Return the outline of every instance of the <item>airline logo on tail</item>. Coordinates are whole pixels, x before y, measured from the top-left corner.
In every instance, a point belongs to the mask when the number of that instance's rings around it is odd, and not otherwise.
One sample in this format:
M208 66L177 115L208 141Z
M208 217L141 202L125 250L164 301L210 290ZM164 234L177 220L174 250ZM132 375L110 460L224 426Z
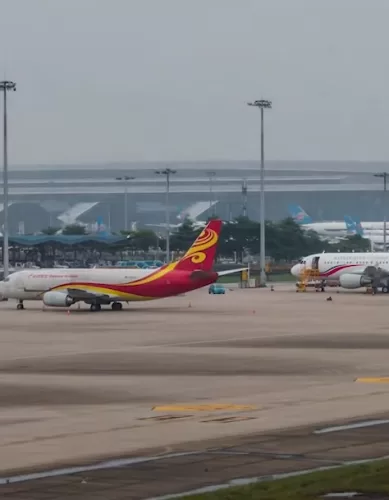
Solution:
M222 220L211 220L203 230L189 250L186 253L177 263L176 269L185 270L200 270L209 271L212 269L215 257L217 246L222 225Z
M357 220L351 218L350 216L346 215L344 218L346 226L347 232L350 234L356 234L362 236L363 236L364 232L362 227L360 221L355 221Z
M307 224L312 223L312 219L305 211L301 206L291 204L289 205L288 206L288 211L290 215L296 223L301 224Z

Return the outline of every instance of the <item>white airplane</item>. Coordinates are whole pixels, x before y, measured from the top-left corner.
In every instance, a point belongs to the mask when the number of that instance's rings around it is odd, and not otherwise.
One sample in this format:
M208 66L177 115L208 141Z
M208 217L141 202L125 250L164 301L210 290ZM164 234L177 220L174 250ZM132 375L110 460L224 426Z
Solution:
M112 304L112 310L122 310L122 302L151 300L164 298L179 295L215 283L220 276L237 272L247 269L247 267L231 270L216 272L212 270L216 253L216 249L222 226L222 220L211 220L204 229L190 248L182 258L156 269L140 269L118 268L110 269L98 268L76 269L65 269L57 270L53 269L25 270L13 273L0 283L0 294L3 299L18 299L17 309L24 309L23 300L41 300L45 305L55 307L69 307L74 303L82 301L90 305L91 311L100 311L102 305Z
M288 211L293 220L303 228L307 230L312 230L316 232L321 236L328 237L343 237L350 234L357 234L357 228L354 222L353 227L352 227L346 223L346 220L340 221L313 222L312 218L305 211L301 206L292 204L288 206Z
M316 231L319 235L329 236L337 234L343 235L350 234L361 234L366 232L364 231L374 231L383 232L384 228L384 224L383 221L377 222L371 222L369 221L357 223L353 222L354 228L352 228L346 219L353 220L348 216L346 216L344 221L313 222L312 217L300 206L292 204L288 207L289 213L296 223L300 224L304 229ZM386 226L388 227L387 232L389 232L389 224Z
M305 271L315 270L317 274L316 279L322 281L322 290L329 281L337 282L342 287L348 289L355 289L370 286L376 291L380 287L384 293L389 293L389 253L385 252L369 253L339 253L329 253L313 254L303 258L295 265L291 268L291 274L296 277L301 279Z

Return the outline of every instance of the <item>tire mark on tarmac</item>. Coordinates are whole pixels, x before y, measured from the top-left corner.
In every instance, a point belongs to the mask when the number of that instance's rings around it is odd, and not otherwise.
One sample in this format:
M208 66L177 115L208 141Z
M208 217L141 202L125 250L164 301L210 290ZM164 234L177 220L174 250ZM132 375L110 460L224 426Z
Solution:
M136 352L117 352L113 354L101 354L91 353L47 359L43 357L31 360L2 362L0 366L0 373L78 375L187 375L206 376L219 375L224 376L235 375L276 375L334 375L344 373L350 368L344 362L312 360L308 360L297 357L290 359L281 358L274 356L229 356L224 353L209 352L205 353L185 353L180 356L176 353L162 352L156 353Z
M188 341L170 342L158 344L128 346L127 351L149 350L173 347L197 346L200 347L203 345L208 347L215 343L215 347L220 347L220 343L231 342L238 343L242 341L260 340L289 337L294 334L288 333L284 333L282 334L273 334L264 336L238 337L235 336L224 339L217 339L211 340L207 339L201 340ZM123 347L118 348L106 349L91 349L87 351L73 351L49 354L45 354L44 358L52 358L68 356L73 356L79 354L87 354L91 353L95 354L104 353L123 353ZM16 356L11 359L17 361L27 359L42 359L41 355L32 354L34 355ZM234 347L239 345L234 344Z

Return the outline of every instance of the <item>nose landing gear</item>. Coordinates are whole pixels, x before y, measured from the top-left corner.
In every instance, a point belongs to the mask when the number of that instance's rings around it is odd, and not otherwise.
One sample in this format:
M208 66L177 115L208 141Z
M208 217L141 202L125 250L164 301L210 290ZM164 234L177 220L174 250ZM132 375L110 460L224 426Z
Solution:
M17 310L24 310L24 305L23 300L19 300L19 301L16 307L17 307Z

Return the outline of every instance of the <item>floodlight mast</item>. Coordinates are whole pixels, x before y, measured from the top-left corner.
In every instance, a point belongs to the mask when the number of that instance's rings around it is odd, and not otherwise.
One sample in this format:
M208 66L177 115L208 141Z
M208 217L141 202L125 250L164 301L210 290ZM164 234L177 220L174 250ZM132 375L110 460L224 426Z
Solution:
M170 263L170 212L169 205L170 183L170 176L176 174L178 171L167 168L163 170L159 170L155 172L158 175L166 175L166 181L165 204L165 208L166 230L166 263Z
M265 173L264 158L264 109L272 109L272 103L270 100L258 100L248 103L249 106L253 106L259 108L261 112L261 156L260 179L260 287L266 287L265 257L265 247L266 249L265 240L265 198L264 177Z
M4 204L3 212L4 216L3 231L3 279L7 278L9 274L9 230L8 209L9 205L8 194L8 134L7 111L7 91L16 91L16 83L11 81L5 81L0 81L0 91L3 91L3 206Z

